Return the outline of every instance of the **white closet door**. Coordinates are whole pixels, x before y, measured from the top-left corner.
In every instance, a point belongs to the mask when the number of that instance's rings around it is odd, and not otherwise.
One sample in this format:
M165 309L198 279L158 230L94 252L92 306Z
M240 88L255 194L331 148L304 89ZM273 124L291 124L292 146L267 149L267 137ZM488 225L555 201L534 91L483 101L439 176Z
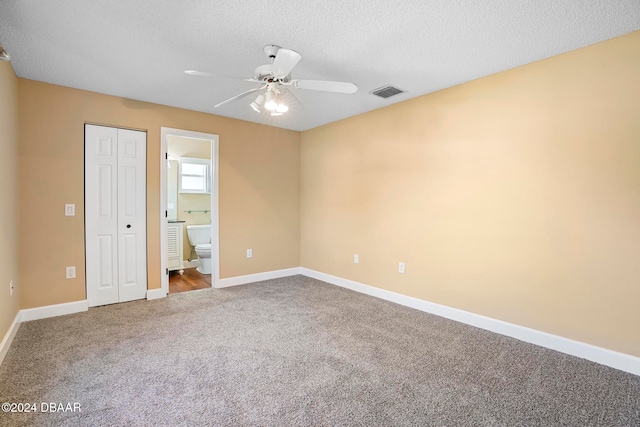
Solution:
M113 128L85 125L85 190L86 268L87 298L90 306L104 305L118 302L119 295L118 282L118 243L117 180L118 174L117 129Z
M146 263L146 133L92 125L85 125L85 221L87 298L90 307L144 298L147 290Z
M137 131L118 129L118 247L119 275L119 301L122 302L145 298L147 289L146 252L146 133Z

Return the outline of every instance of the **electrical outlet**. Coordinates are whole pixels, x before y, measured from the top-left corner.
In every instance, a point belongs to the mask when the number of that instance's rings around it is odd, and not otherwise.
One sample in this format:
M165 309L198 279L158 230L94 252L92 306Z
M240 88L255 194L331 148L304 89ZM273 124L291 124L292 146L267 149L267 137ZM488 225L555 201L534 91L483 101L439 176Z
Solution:
M398 272L402 274L406 273L405 272L405 263L403 262L399 262L398 267Z
M353 259L354 264L358 264L359 262L359 256L358 254L354 254Z
M246 257L248 258L252 258L252 249L247 249L246 253Z
M13 292L15 288L14 282L12 281L10 281L10 295L13 295Z
M65 204L65 216L75 216L75 204Z
M76 267L74 266L69 266L67 267L66 268L66 279L72 279L76 278Z

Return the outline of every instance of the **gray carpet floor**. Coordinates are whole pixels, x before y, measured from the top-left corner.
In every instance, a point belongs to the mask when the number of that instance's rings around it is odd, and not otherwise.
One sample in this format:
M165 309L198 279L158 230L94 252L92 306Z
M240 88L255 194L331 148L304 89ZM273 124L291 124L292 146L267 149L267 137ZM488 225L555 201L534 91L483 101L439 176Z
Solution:
M485 426L640 426L640 377L344 289L302 276L296 276L223 289L208 289L173 295L155 301L139 301L91 309L87 312L23 323L0 369L0 402L34 402L40 411L41 402L80 403L82 412L30 413L0 413L0 425L163 426Z

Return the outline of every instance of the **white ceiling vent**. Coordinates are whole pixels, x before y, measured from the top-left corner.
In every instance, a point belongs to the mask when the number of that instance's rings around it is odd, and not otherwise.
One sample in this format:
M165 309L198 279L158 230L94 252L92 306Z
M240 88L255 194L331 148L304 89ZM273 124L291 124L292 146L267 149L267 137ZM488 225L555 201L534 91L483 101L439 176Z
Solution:
M391 85L387 85L382 87L381 87L370 92L371 93L382 98L386 99L393 96L403 93L405 93L405 91Z

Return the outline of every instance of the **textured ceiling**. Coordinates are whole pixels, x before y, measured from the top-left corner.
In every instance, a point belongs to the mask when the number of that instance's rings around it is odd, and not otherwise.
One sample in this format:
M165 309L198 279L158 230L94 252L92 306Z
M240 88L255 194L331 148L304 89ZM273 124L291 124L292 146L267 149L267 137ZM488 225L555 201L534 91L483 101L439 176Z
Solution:
M533 1L491 0L324 1L296 0L267 1L209 0L55 0L0 0L0 41L12 56L12 65L19 77L298 130L304 130L632 32L640 29L640 0L539 0ZM269 62L262 49L268 43L299 51L303 58L293 72L293 78L344 81L358 84L359 92L349 95L294 89L300 103L282 117L261 116L249 108L251 97L214 109L214 105L256 85L241 79L252 77L255 67ZM369 91L390 83L408 92L386 100L371 95ZM209 78L184 75L187 68L215 73L219 78Z

